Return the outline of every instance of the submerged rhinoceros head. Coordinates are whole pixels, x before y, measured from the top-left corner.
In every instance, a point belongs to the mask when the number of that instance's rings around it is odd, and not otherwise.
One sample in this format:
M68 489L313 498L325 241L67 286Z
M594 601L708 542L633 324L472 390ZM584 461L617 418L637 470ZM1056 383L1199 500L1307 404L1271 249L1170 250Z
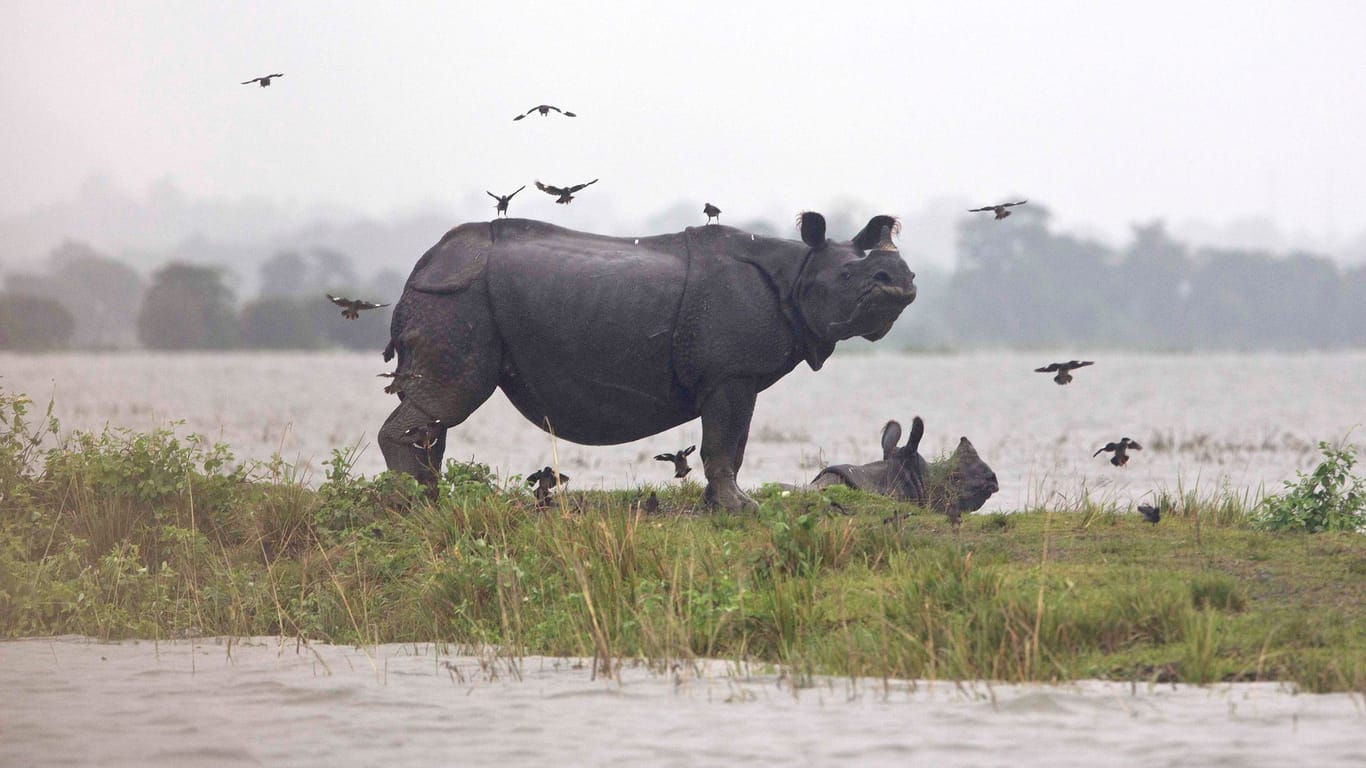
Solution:
M979 510L999 488L995 472L980 458L967 437L963 437L952 455L934 462L927 462L917 451L925 430L923 420L918 416L913 419L911 432L905 445L900 447L901 427L895 420L887 422L881 433L882 460L865 465L833 465L824 469L812 482L817 487L840 484L885 495L947 513L955 519L962 512Z
M799 217L802 240L810 249L794 292L804 320L814 334L828 344L857 336L876 341L887 333L904 308L916 299L914 276L890 239L899 226L894 217L883 215L873 217L861 232L848 243L838 243L825 238L825 220L820 214L808 212Z
M963 436L955 450L948 458L930 464L927 471L926 484L927 506L953 513L970 512L981 508L991 496L999 490L998 480L994 472L980 457L967 437Z

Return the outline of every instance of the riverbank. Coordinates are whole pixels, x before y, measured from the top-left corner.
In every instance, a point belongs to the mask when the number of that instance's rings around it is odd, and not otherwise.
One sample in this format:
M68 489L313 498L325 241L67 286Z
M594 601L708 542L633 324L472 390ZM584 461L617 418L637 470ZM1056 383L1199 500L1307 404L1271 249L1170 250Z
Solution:
M107 639L282 635L343 644L437 642L496 647L502 656L590 656L609 675L624 660L724 659L779 666L798 679L815 675L1040 682L1089 678L1129 681L1283 681L1310 691L1366 691L1366 538L1356 533L1276 533L1255 527L1251 502L1239 496L1166 496L1162 521L1154 526L1109 500L968 517L957 528L941 515L843 489L786 495L774 486L757 492L762 506L754 515L701 512L698 484L565 494L540 510L518 477L501 483L479 464L449 464L436 500L427 500L407 476L358 477L340 451L328 463L327 480L315 489L301 482L284 462L236 464L225 447L163 431L77 434L47 456L40 472L24 427L0 438L0 637L75 634ZM650 490L660 499L658 513L643 510Z

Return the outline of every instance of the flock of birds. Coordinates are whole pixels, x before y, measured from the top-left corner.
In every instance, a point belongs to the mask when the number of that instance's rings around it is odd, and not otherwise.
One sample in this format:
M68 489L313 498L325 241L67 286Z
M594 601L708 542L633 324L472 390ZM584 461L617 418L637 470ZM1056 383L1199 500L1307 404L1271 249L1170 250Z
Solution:
M527 484L532 486L538 506L547 506L553 492L567 484L569 477L547 466L527 476ZM1142 446L1126 436L1117 441L1107 443L1093 454L1093 458L1103 453L1111 453L1110 462L1117 467L1125 467L1129 459L1128 452L1142 450ZM1053 381L1060 385L1067 385L1073 381L1072 371L1093 365L1094 361L1071 360L1066 362L1054 362L1034 370L1040 373L1054 373ZM391 305L327 294L327 298L342 309L342 317L358 320L360 312L386 307ZM577 193L599 181L596 177L592 181L563 187L534 182L537 189L555 197L555 204L569 204ZM695 445L673 453L655 455L654 460L673 463L676 479L682 479L692 470L687 458L695 449ZM1026 204L1028 199L968 209L968 213L992 213L994 220L1002 220L1012 215L1010 208ZM515 123L535 113L546 118L552 111L569 119L577 117L577 113L549 104L539 104L512 118ZM421 378L421 374L391 372L377 375L393 380L383 388L387 394L401 393L405 382ZM495 216L507 216L510 201L527 186L523 185L511 193L502 196L486 190L486 194L495 200ZM415 447L431 448L437 437L430 426L411 429ZM1143 503L1137 508L1147 522L1156 523L1160 520L1160 509ZM284 73L274 73L243 81L243 85L257 84L262 88L269 87L274 79L283 77ZM719 223L720 208L707 201L702 210L706 217L706 224ZM657 496L652 491L644 506L647 512L658 510Z

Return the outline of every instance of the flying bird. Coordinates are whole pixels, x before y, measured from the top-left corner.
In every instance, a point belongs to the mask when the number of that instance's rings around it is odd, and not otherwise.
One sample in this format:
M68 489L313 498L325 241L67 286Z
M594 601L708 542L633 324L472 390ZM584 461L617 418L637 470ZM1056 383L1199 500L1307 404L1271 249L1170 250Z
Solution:
M1027 200L983 207L975 209L969 209L969 212L994 212L994 219L999 220L1005 218L1011 215L1011 211L1005 210L1010 207L1026 204Z
M684 477L692 470L686 458L695 451L696 446L694 445L686 448L675 453L663 453L655 456L654 459L658 461L671 462L674 464L675 474L676 479Z
M1123 437L1119 442L1110 442L1098 450L1093 454L1093 458L1103 452L1113 452L1114 456L1110 460L1113 466L1122 467L1126 465L1129 458L1127 451L1132 450L1137 451L1142 449L1141 445L1127 437Z
M557 196L556 204L568 204L574 199L573 194L597 182L598 178L591 181L566 188L557 187L543 184L538 180L534 183L538 189L548 194Z
M338 306L343 307L342 316L348 319L358 319L360 311L370 310L389 306L389 303L375 303L363 300L353 299L325 294L330 301Z
M393 379L390 383L385 386L384 391L390 394L402 394L404 382L411 381L422 378L422 374L413 372L396 372L377 374L377 377L381 377Z
M270 86L273 79L283 77L284 73L276 73L265 76L257 77L247 81L242 82L243 85L249 85L255 83L259 83L259 86L263 88Z
M514 121L518 121L535 112L539 112L540 115L544 117L552 110L567 117L576 117L575 113L563 110L552 105L542 104L528 110L524 113L513 118Z
M1071 371L1087 366L1093 365L1095 361L1082 361L1072 360L1064 363L1055 362L1045 367L1036 368L1034 372L1047 373L1057 373L1052 379L1059 385L1068 385L1073 379Z
M709 202L704 205L703 211L708 218L707 223L711 224L711 219L716 218L719 224L719 214L723 211Z
M534 490L537 506L547 506L552 492L557 488L568 482L570 478L566 475L555 472L551 467L547 466L527 477L528 485L535 486Z
M1161 513L1159 508L1148 504L1141 504L1136 508L1142 515L1145 521L1155 525L1161 520Z
M486 193L497 201L496 206L496 215L501 214L505 216L507 213L509 203L512 198L521 191L526 188L524 184L522 187L510 194L503 196L495 194L486 190Z

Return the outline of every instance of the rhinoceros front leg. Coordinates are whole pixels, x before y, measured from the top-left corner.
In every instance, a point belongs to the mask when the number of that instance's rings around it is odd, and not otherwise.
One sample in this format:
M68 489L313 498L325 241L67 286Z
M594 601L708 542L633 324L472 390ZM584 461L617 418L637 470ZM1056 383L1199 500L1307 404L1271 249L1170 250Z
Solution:
M745 380L733 380L725 383L715 389L702 406L701 413L703 432L700 454L703 462L707 484L704 497L706 504L736 511L757 509L757 503L741 491L736 482L736 474L743 461L743 455L757 394L753 383Z

